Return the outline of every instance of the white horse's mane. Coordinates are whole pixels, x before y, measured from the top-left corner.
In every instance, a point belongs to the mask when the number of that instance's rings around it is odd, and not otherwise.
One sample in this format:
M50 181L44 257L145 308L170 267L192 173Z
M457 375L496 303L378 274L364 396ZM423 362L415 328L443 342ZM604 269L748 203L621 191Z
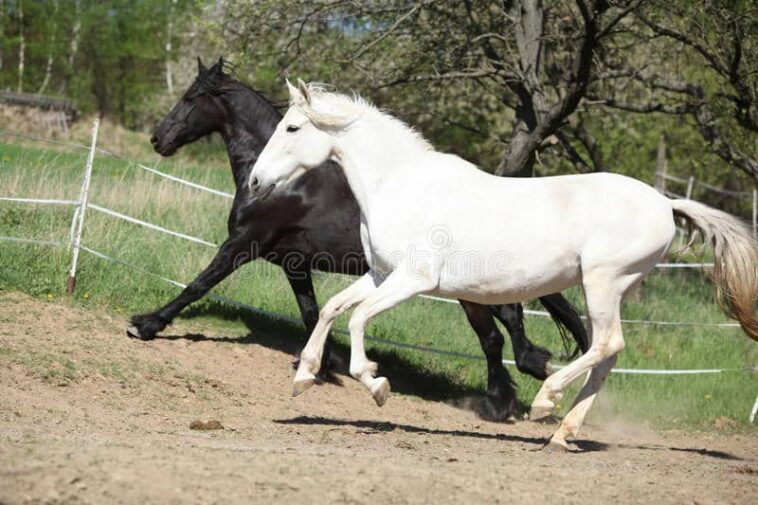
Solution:
M368 114L380 119L393 128L401 130L417 145L424 150L434 150L433 145L419 132L403 121L395 117L388 112L378 108L356 92L351 96L331 91L331 87L322 83L308 83L307 88L310 98L309 104L303 100L294 101L290 105L297 107L309 120L318 125L331 128L344 128L362 116Z

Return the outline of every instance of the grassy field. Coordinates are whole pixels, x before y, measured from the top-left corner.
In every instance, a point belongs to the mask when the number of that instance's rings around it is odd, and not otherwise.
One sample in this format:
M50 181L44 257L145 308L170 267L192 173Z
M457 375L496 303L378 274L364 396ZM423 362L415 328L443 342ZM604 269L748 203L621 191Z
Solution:
M744 425L758 390L757 372L740 372L695 376L611 376L592 416L616 416L666 427L686 426L709 427L722 416ZM216 243L223 241L230 201L153 176L122 160L101 155L96 156L90 202ZM737 368L758 365L758 347L735 328L665 327L628 324L624 327L627 346L617 366L629 368ZM86 217L83 245L176 280L187 283L213 258L214 249L154 232L89 210ZM86 153L29 143L21 145L9 137L0 137L0 196L77 199ZM178 289L144 274L83 253L73 303L105 309L126 318L131 314L151 310L177 294ZM638 295L624 306L623 318L717 323L725 321L714 300L713 288L702 272L691 270L657 271L651 275ZM446 303L417 299L377 318L368 331L374 336L461 353L482 354L461 310ZM62 298L70 255L68 249L0 242L0 289L22 291L41 298ZM234 274L214 291L220 294L285 316L300 317L283 273L275 266L259 261ZM486 380L484 362L438 356L407 350L397 351L375 342L368 351L383 364L398 358L455 389L452 394L481 388ZM72 208L0 202L0 235L66 242L72 217ZM165 171L214 188L232 192L234 187L223 154L218 154L197 166L197 158L183 155L166 162L152 156L143 160ZM209 325L225 327L232 332L245 332L246 313L204 300L192 307L182 317L200 318ZM562 348L558 334L550 319L531 316L525 321L528 334L537 342L561 355ZM317 293L321 303L351 280L340 276L316 275ZM282 334L304 339L303 331L294 325L258 317L252 323L266 325ZM521 401L528 404L540 383L515 373ZM572 290L566 294L581 307L580 291ZM337 326L345 327L344 317Z

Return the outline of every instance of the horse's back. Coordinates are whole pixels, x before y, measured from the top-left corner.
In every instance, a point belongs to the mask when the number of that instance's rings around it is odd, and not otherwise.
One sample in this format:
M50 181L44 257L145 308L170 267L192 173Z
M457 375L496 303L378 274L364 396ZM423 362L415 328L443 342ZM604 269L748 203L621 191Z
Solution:
M580 257L583 270L592 265L601 264L613 269L615 264L635 264L634 258L644 259L658 256L667 249L675 232L671 204L667 198L648 185L636 179L617 174L599 173L549 177L516 182L527 196L523 200L523 205L541 208L540 203L534 203L539 197L551 202L533 214L535 226L546 226L562 240L568 249L573 251Z
M601 265L612 269L639 262L642 270L657 259L668 246L674 232L670 202L652 188L632 178L609 173L535 178L506 178L489 175L449 155L430 156L428 170L408 172L409 178L386 188L388 198L382 200L395 204L396 200L390 197L413 191L414 211L418 215L414 246L422 250L436 247L430 234L434 230L443 235L448 260L440 279L440 293L447 297L456 294L481 303L502 303L562 290L581 281L583 270ZM370 230L407 241L413 240L403 214L387 207L385 216L394 213L398 220L384 220L385 230ZM464 259L465 268L471 268L473 256L482 276L457 275L465 270L457 263ZM398 250L399 242L387 250Z
M429 170L408 172L417 180L400 180L394 192L417 191L416 200L436 212L455 211L485 219L489 217L519 228L539 228L554 231L558 228L571 227L582 240L588 239L581 232L594 233L593 226L618 228L620 222L629 227L657 227L649 219L659 220L662 215L670 216L671 209L668 199L646 184L636 179L617 174L607 173L582 174L529 178L498 177L482 171L471 164L453 155L434 153L427 162ZM511 230L506 227L503 232Z

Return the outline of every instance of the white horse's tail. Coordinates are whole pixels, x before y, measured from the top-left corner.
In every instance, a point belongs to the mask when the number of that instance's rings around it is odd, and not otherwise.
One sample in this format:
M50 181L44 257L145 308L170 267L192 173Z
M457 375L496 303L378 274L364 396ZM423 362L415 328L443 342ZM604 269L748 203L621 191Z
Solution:
M717 297L724 313L739 322L746 334L754 340L758 341L758 321L755 315L755 306L758 299L758 243L753 237L750 229L739 219L727 213L690 200L672 200L671 204L675 215L686 219L689 230L689 238L688 247L693 241L693 227L698 229L702 233L704 241L712 243L714 248L714 267L712 276L717 290Z

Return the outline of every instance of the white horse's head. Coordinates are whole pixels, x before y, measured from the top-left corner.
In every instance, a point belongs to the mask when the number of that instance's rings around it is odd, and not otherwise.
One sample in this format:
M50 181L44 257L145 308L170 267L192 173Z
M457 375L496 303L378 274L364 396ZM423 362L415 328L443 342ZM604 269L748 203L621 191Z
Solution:
M317 87L309 86L299 79L297 88L287 81L290 97L290 107L279 124L255 163L248 180L248 185L252 193L264 197L271 193L275 188L296 178L309 169L319 166L330 158L334 147L333 131L348 122L330 113L328 104L324 103L315 104L319 95L324 93Z

